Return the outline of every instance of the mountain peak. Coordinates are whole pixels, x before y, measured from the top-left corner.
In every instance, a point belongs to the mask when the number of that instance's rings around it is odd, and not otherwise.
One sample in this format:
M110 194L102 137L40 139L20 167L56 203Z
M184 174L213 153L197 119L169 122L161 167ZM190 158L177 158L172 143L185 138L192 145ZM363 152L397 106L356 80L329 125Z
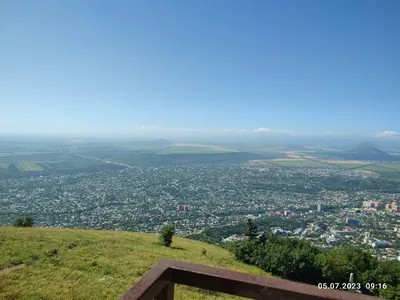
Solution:
M367 154L379 154L388 155L387 153L375 147L374 146L370 141L366 141L359 144L353 149L350 151L353 152Z

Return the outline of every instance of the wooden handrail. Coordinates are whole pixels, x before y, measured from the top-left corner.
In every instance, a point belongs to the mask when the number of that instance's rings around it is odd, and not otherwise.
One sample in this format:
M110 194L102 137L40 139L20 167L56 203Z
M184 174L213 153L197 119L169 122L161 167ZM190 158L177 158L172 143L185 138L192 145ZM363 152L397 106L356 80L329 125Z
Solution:
M144 276L123 295L118 299L123 300L134 300L138 299L145 300L155 299L160 300L172 300L174 296L174 284L180 284L204 289L254 299L267 299L272 300L276 299L289 300L321 300L325 299L346 300L376 300L380 298L337 290L324 290L312 285L261 276L252 275L239 272L205 266L201 265L163 259Z

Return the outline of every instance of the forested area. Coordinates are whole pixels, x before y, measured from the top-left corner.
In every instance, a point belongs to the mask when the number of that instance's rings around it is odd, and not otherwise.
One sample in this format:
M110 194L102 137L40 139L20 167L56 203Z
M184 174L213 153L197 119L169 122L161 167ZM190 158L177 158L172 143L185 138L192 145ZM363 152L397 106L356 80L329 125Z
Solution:
M228 248L238 260L258 267L277 276L290 280L317 285L320 283L335 284L349 283L350 274L354 273L354 282L361 293L392 299L400 299L400 264L396 264L389 261L383 263L363 249L356 247L339 247L327 252L323 252L311 245L308 241L279 237L273 234L267 235L263 234L258 237L258 229L249 219L245 233L248 239L244 241L231 243ZM371 288L371 283L375 284L375 288Z

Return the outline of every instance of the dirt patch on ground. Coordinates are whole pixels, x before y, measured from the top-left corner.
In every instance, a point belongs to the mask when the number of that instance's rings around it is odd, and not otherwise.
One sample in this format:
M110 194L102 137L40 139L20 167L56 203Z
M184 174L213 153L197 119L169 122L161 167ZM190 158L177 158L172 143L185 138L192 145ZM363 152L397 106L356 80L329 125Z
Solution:
M314 156L304 156L304 158L309 159L316 159L316 157Z
M297 159L302 159L302 157L298 155L288 154L290 155L286 155L290 158Z
M15 266L14 266L3 269L0 270L0 276L5 275L15 270L20 269L26 266L23 264Z
M315 151L307 150L302 150L300 151L283 151L284 154L289 155L297 155L301 154L300 155L304 153L315 153Z

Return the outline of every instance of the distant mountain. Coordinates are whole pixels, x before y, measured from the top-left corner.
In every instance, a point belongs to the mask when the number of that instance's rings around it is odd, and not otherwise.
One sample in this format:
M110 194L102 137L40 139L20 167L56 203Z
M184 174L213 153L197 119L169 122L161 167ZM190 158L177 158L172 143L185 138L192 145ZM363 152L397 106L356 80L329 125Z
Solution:
M393 156L388 154L387 152L383 151L376 147L370 142L362 142L350 150L344 151L326 151L319 154L319 157L327 158L332 159L354 160L367 161L399 161L400 157Z
M348 152L351 152L367 154L376 154L387 155L389 154L385 152L373 146L374 145L370 142L369 141L358 144L354 149L353 149Z
M354 148L347 153L350 153L353 157L354 155L354 159L363 160L381 160L386 161L391 160L395 160L392 156L385 152L375 147L371 142L367 141L359 144Z

